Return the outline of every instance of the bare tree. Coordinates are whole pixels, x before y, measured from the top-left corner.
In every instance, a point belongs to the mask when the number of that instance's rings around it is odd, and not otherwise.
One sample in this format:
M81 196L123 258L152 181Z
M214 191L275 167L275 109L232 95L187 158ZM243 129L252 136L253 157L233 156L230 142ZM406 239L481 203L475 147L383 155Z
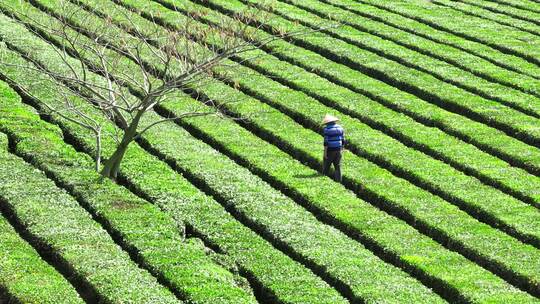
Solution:
M195 14L186 15L182 28L165 28L161 26L159 16L143 17L120 6L106 15L96 12L76 1L59 0L53 7L41 8L48 11L55 19L26 4L10 9L12 16L41 38L52 42L57 46L54 50L57 61L54 67L44 65L31 53L25 55L34 64L18 65L22 68L31 69L56 80L64 97L62 103L52 104L40 101L47 113L53 113L83 127L95 136L96 147L95 152L96 167L103 177L116 179L124 156L130 144L155 125L167 121L184 117L217 114L222 113L213 101L206 102L214 107L202 106L173 117L168 117L145 125L141 123L145 114L174 97L175 92L197 88L213 77L213 71L216 67L231 63L231 57L260 47L275 40L303 33L295 32L282 32L258 41L244 39L253 35L262 25L255 25L245 20L262 20L261 16L269 15L266 11L251 7L244 13L225 18L216 25L202 25ZM117 143L115 150L101 165L101 148L102 136L113 136ZM95 112L117 124L121 134L103 134L102 120L95 118ZM116 25L120 26L128 32L120 34ZM212 36L211 43L206 43L204 38ZM198 41L193 41L193 33L197 33ZM0 60L4 64L12 64L5 60ZM131 92L137 92L136 98Z

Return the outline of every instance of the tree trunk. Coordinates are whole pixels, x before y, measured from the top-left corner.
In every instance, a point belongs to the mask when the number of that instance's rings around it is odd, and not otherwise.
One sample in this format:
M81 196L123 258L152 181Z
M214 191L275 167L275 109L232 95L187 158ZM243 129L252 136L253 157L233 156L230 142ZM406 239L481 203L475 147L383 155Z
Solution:
M120 169L120 165L127 150L130 144L134 139L137 134L137 129L141 118L144 113L141 109L137 114L128 127L125 131L121 141L112 155L104 162L104 166L100 174L104 177L116 180Z
M129 139L125 134L121 142L118 146L112 156L104 162L104 166L100 174L104 177L116 180L121 163L129 145L129 143L134 139Z

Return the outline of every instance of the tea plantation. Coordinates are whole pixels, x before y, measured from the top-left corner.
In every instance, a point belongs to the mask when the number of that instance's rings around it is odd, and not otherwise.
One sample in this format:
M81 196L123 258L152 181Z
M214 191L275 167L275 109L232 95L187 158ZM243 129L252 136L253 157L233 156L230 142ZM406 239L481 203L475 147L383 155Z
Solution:
M279 0L253 21L231 18L265 1L254 0L0 0L0 121L0 303L517 303L540 303L540 1L536 0ZM63 21L70 24L65 33L77 36L81 44L94 39L95 29L107 24L117 39L105 41L115 53L134 31L142 35L183 29L185 22L197 22L197 29L237 23L252 30L246 41L261 42L280 32L302 32L231 57L225 66L216 66L206 83L175 93L175 99L159 105L142 119L147 124L177 117L210 99L233 119L212 115L174 119L154 126L127 149L118 180L101 179L94 167L95 139L85 128L56 113L43 115L43 104L61 107L63 98L53 78L36 85L36 79L48 78L39 69L62 75L67 60L74 66L99 64L96 57L74 51L65 59L58 50L74 48L43 33ZM343 157L343 181L339 183L321 173L323 144L321 120L326 113L338 116L348 142ZM197 43L198 51L207 53L227 46L196 30L185 35ZM145 65L156 71L148 80L157 82L174 71L160 70L159 59L150 52L140 55ZM102 116L97 109L86 105L87 116L102 123L105 134L118 133L119 124ZM123 72L137 71L137 64L126 55L116 63ZM113 154L116 143L112 137L103 137L103 157ZM90 22L76 14L66 14L65 6L92 15ZM104 76L94 72L87 76L98 84L105 82ZM73 103L86 104L79 95L73 95ZM41 68L32 70L18 68L30 64ZM130 88L133 99L138 97L137 88Z

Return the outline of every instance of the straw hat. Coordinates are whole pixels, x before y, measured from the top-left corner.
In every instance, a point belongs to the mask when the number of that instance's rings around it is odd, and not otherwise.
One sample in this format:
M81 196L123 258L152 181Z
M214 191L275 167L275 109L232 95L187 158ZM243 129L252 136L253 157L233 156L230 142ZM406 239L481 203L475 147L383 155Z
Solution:
M336 117L328 114L327 113L323 119L322 123L323 125L326 124L333 122L339 121L340 120Z

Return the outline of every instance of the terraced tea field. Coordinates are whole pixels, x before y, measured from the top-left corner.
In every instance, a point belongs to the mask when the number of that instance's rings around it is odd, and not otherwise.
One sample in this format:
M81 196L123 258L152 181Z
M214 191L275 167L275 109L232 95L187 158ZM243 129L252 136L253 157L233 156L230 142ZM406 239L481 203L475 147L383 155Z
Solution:
M397 0L281 0L272 2L272 10L257 0L0 0L0 82L0 303L467 303L540 303L540 2L536 0ZM142 119L148 124L175 117L211 99L235 120L212 115L174 119L155 126L129 147L117 181L101 180L94 167L95 140L83 127L59 114L41 115L44 104L61 107L63 98L54 80L36 70L18 69L28 63L60 75L67 72L64 64L95 66L98 59L43 33L61 20L70 24L65 33L78 36L80 43L93 40L96 26L107 24L118 39L104 41L114 53L135 32L150 40L151 34L180 29L190 19L202 28L243 22L233 18L251 7L260 7L270 17L244 21L254 32L242 38L254 43L264 41L274 33L299 31L307 34L291 36L236 55L226 61L235 67L217 66L204 84L175 93L174 100L159 105ZM344 155L342 184L322 175L322 117L327 113L339 117L348 141ZM208 35L195 31L187 33L202 53L226 47ZM160 69L160 61L150 52L140 55L144 64L156 71L147 81L158 82L174 71ZM101 123L107 135L119 132L118 124L103 117L95 108L86 106L87 116ZM127 74L138 69L133 59L122 55L116 64ZM113 153L117 142L105 136L101 145L105 159ZM65 6L92 15L91 22L61 8ZM96 83L108 83L103 75L91 73L87 76ZM59 49L71 50L69 59L61 57ZM136 88L129 88L134 100L142 93ZM73 102L83 107L84 101L74 93ZM46 79L40 86L35 79ZM40 22L28 24L26 18Z

